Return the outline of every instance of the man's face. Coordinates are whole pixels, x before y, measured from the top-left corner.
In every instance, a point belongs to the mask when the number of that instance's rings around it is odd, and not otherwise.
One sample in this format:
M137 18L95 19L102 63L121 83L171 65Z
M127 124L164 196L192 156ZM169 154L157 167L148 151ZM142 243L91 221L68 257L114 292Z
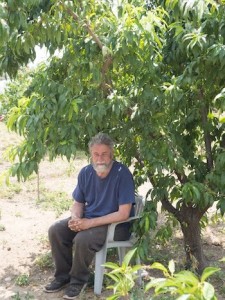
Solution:
M108 173L111 168L113 155L109 146L102 144L98 145L98 144L91 146L91 154L92 164L97 173Z

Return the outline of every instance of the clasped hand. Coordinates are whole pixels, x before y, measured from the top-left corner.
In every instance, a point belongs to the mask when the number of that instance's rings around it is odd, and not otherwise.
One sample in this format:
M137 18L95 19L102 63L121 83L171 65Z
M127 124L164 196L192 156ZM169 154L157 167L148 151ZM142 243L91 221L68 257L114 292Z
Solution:
M68 223L68 226L72 231L79 232L87 229L90 228L90 220L86 218L76 218L74 219L70 219Z

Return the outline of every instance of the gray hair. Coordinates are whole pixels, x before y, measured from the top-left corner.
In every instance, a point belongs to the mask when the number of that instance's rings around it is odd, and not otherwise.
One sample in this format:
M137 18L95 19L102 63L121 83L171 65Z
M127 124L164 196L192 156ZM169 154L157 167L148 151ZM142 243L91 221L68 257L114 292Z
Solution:
M91 139L88 145L89 147L89 151L91 150L92 146L97 144L98 145L103 144L109 146L109 149L110 147L111 151L113 151L114 143L113 141L107 134L103 133L99 132L101 133L99 133L93 137Z

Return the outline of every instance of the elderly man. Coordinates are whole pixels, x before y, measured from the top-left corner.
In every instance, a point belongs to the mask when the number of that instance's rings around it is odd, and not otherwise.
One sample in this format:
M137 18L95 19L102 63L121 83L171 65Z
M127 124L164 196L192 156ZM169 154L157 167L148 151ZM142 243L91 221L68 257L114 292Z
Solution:
M52 293L60 290L68 284L63 299L75 299L85 287L88 281L90 271L89 267L94 257L96 252L100 250L104 244L106 237L108 224L115 222L127 220L133 213L133 205L135 200L134 185L133 178L128 168L121 163L113 159L113 149L114 145L112 139L107 135L103 133L99 133L89 141L89 149L91 157L91 163L82 169L78 176L78 182L73 194L74 202L71 211L71 217L57 222L52 225L49 230L49 238L56 269L55 274L55 279L45 287L45 292ZM115 240L127 240L130 236L130 224L126 222L117 226L115 234Z

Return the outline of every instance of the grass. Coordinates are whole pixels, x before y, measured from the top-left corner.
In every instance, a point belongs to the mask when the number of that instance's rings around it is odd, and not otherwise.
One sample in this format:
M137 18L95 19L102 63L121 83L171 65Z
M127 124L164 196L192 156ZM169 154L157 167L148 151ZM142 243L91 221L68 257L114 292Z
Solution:
M38 201L37 202L38 205L42 205L40 206L45 209L50 209L55 211L56 213L56 217L58 217L63 213L66 211L68 211L72 205L72 201L65 192L52 191L44 190L42 193L41 199Z
M44 248L49 248L49 240L47 235L41 235L41 237L40 235L38 239L40 240L40 242Z
M1 187L0 192L0 198L12 199L15 195L20 193L22 191L22 187L20 183L16 182L17 183L13 183L8 186L5 186L7 185Z
M15 281L15 284L19 286L28 286L30 282L29 277L29 275L27 274L22 274L18 276Z
M53 268L54 265L52 257L50 252L49 252L42 254L37 257L35 261L35 265L37 265L41 270L45 270Z
M34 295L33 297L29 292L27 293L23 296L22 297L18 291L17 293L10 298L13 300L29 300L34 299Z

